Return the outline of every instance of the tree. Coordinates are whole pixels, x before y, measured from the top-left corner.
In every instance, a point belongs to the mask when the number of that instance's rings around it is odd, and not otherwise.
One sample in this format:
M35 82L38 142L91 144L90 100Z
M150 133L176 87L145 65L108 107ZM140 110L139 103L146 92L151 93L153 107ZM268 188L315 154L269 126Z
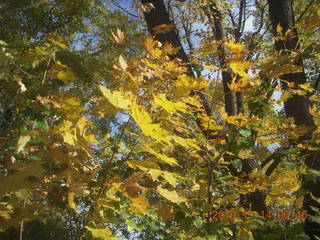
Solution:
M293 11L292 1L274 1L270 0L269 3L270 14L274 35L280 34L287 35L284 39L278 38L275 42L275 48L283 55L288 57L295 66L302 68L301 72L285 74L279 77L283 80L282 85L285 91L290 88L288 85L293 83L293 87L308 83L303 67L303 60L301 56L292 56L293 51L299 51L299 40L298 33L294 26L294 21L295 17ZM309 110L310 106L310 102L307 95L292 94L284 103L284 107L287 117L292 117L297 125L298 126L304 125L307 129L305 133L298 140L293 140L292 144L294 145L310 138L317 127ZM307 209L311 216L315 213L315 209L318 209L320 205L312 196L316 197L320 197L319 187L319 180L318 178L310 180L307 175L303 177L303 186L308 192L304 199L304 208ZM307 151L302 152L301 157L305 158L305 164L311 169L317 170L320 166L318 151ZM305 230L311 239L318 239L315 237L319 236L319 229L320 225L317 222L307 219L305 226ZM291 31L292 36L288 36Z
M106 9L105 2L85 0L74 5L72 1L22 1L16 10L9 0L0 8L2 25L7 22L7 27L2 28L1 45L2 97L0 107L2 114L0 148L3 153L2 164L0 214L2 237L10 238L21 235L26 240L34 230L34 224L41 222L40 236L57 236L56 231L63 231L65 239L305 239L318 237L317 226L319 208L317 159L319 135L318 127L319 123L317 81L317 66L320 49L317 43L319 14L314 1L294 4L290 1L215 1L195 0L175 1L143 0L136 2L133 10L124 8L115 1L109 2L122 11ZM296 8L298 24L294 24L292 8ZM247 28L251 21L258 23L256 28ZM271 21L267 18L267 6Z

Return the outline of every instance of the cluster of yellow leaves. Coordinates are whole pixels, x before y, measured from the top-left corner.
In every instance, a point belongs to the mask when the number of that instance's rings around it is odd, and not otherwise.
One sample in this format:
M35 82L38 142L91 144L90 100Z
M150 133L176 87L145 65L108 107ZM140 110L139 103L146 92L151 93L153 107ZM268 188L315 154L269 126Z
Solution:
M178 98L180 97L189 95L191 91L204 88L208 85L207 81L203 80L199 78L193 78L187 75L183 74L184 75L179 75L177 80L174 83L175 87L176 87L173 91L173 93L174 97Z
M287 29L285 33L284 34L283 28L279 23L277 26L277 32L278 36L274 38L277 40L286 41L287 41L295 37L296 35L296 34L293 29Z
M261 122L261 120L256 116L251 116L245 115L241 113L237 114L239 115L233 116L229 116L226 114L223 115L224 118L227 123L234 125L238 127L244 127L248 126L252 124Z
M269 207L270 204L276 204L285 207L290 207L294 206L298 209L303 206L301 201L297 201L293 196L292 198L292 193L299 190L301 186L300 180L299 178L299 174L297 171L293 170L286 171L279 169L279 170L273 173L270 177L270 182L271 190L268 195L266 199L266 203Z

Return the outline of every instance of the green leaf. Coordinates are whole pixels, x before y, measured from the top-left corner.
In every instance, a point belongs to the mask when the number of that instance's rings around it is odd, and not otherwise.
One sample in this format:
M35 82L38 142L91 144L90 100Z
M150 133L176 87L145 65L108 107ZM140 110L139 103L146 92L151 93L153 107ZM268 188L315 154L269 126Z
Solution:
M249 129L241 129L240 128L239 133L242 135L240 136L247 137L251 136L251 130Z
M39 120L35 120L34 123L36 127L44 130L47 131L49 130L49 127L47 121L44 119L37 119Z
M203 219L199 218L196 218L194 221L194 225L199 229L202 227L203 223Z

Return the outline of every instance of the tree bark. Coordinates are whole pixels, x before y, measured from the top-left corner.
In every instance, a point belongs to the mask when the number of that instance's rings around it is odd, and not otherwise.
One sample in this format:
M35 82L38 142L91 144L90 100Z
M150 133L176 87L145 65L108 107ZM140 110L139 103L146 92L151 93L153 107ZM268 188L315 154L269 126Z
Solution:
M214 1L209 3L209 13L207 14L210 22L211 22L214 35L215 39L219 45L218 46L218 59L220 66L222 70L222 79L224 88L225 106L225 110L228 115L236 115L244 112L243 105L243 97L242 93L238 93L231 91L228 85L231 83L234 77L238 77L229 69L228 69L226 53L224 45L225 38L225 33L224 28L222 22L223 17L216 4ZM244 207L248 205L254 211L259 213L262 211L267 212L267 207L265 203L266 196L267 196L265 191L257 191L241 197L241 203ZM256 159L242 159L242 166L241 173L249 174L253 170L260 167ZM259 230L255 234L256 240L261 238Z
M289 39L283 40L276 39L275 44L275 48L283 55L289 56L290 52L299 48L299 40L297 32L294 28L294 16L292 2L291 0L268 0L270 16L273 30L275 37L277 34L277 26L280 25L283 29L283 34L289 29L294 30L295 36ZM291 117L294 118L296 124L299 126L305 125L309 129L308 133L301 137L299 141L311 140L311 135L316 126L312 117L309 111L309 99L305 96L294 95L284 102L284 109L287 117ZM307 180L306 176L304 176L302 182L304 189L308 191L308 193L305 197L303 203L304 210L307 210L309 216L316 214L311 208L318 208L319 210L320 205L312 198L311 194L316 197L320 197L320 180L319 178L314 181ZM320 157L317 151L304 150L303 154L307 155L304 162L309 168L316 170L320 170ZM296 85L306 83L307 79L304 70L303 72L286 74L280 76L280 78ZM320 224L307 219L304 226L304 229L307 235L312 239L316 239L315 236L320 237ZM303 67L303 60L299 58L293 63L297 66ZM283 82L282 86L283 90L287 90L288 88L287 84Z
M237 100L236 93L230 90L228 84L231 84L233 77L233 73L228 69L227 65L226 54L223 41L225 40L225 32L222 23L222 15L220 11L219 11L214 1L209 4L209 20L213 25L213 30L215 39L218 43L218 58L220 66L222 70L222 78L224 90L225 106L225 110L228 115L238 115L237 104Z
M141 0L141 4L152 4L153 8L149 11L144 11L144 15L148 30L152 36L163 44L165 43L169 43L175 48L179 48L178 52L174 55L169 56L172 58L177 58L181 59L184 64L188 67L188 72L189 76L194 76L193 70L186 53L181 43L176 27L174 23L170 18L169 14L166 8L163 0ZM212 110L207 101L206 97L199 91L193 91L192 94L196 94L198 95L208 116L212 114ZM164 24L170 24L174 26L171 30L165 33L161 33L157 34L155 33L154 28Z

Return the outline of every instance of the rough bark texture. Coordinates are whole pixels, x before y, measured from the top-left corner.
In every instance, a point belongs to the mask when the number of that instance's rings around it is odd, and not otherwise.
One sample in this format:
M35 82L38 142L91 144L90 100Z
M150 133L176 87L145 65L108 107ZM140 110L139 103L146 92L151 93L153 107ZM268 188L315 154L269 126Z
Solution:
M280 23L284 33L289 29L293 29L295 33L295 37L292 38L285 41L277 40L275 42L275 46L276 50L281 52L284 55L289 54L289 51L298 48L299 39L297 33L294 29L294 16L292 8L292 0L268 0L270 16L274 34L277 35L277 27ZM293 117L297 125L304 125L309 127L309 133L302 137L301 140L310 140L312 131L316 127L313 119L309 112L309 99L305 96L294 95L284 103L284 107L287 117ZM304 177L303 180L303 186L309 193L305 196L303 204L304 210L307 210L309 216L314 214L311 207L319 208L319 204L314 200L312 199L311 194L316 197L320 197L320 178L315 181L311 181ZM308 155L305 160L305 164L312 169L319 170L320 168L320 157L317 151L307 151L302 154ZM305 73L301 72L302 73L294 73L282 75L280 78L291 83L300 84L306 83L307 79ZM316 239L314 236L320 237L320 224L312 222L307 219L304 228L307 235L312 239ZM296 59L295 64L303 67L303 63L302 59ZM286 90L288 85L282 84L283 89Z

